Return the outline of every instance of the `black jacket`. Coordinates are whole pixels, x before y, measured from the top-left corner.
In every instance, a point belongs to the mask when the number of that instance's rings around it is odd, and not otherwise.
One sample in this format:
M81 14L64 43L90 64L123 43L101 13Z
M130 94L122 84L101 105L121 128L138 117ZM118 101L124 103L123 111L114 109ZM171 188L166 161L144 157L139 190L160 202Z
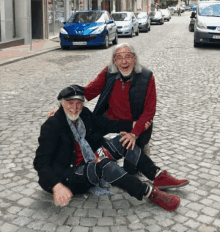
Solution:
M34 167L37 171L39 176L39 183L42 188L47 191L51 192L53 187L59 182L63 182L66 176L70 169L74 171L75 165L75 154L74 137L67 121L66 116L62 107L56 112L55 115L47 119L47 121L41 126L41 130L39 140L39 146L36 152L36 156L34 160ZM128 121L111 121L104 117L100 116L94 116L88 108L84 107L80 115L80 116L84 123L86 128L86 139L88 143L89 143L94 152L100 147L101 147L104 142L103 136L109 133L117 133L121 131L126 131L130 132L132 128L132 122Z

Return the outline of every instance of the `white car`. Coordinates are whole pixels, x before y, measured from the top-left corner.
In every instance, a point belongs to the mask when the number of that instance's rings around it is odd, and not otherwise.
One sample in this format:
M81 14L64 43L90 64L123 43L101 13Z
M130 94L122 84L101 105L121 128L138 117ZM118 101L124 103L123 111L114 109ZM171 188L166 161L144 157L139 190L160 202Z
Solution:
M139 34L138 21L133 12L115 12L111 14L116 24L117 28L117 32L118 36L128 36L133 37L134 33L138 36Z
M169 10L167 9L160 9L160 11L161 11L164 18L164 20L170 21L169 20L171 19L171 15Z

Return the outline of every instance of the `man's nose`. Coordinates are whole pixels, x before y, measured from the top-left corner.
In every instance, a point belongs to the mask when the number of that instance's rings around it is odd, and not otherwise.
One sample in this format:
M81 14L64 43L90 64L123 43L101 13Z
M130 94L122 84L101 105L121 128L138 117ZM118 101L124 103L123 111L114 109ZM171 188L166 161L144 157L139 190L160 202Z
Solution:
M122 63L127 63L127 61L125 57L122 58Z
M74 103L73 102L72 107L75 111L77 109L77 105L78 104Z

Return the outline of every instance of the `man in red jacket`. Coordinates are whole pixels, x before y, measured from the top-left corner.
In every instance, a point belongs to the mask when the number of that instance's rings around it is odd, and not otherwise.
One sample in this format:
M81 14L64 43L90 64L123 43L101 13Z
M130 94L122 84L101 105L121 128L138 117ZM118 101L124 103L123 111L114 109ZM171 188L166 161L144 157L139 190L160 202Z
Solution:
M103 114L111 120L133 120L133 130L129 133L122 132L119 134L125 134L121 140L126 148L134 148L136 143L142 150L151 138L152 128L152 123L156 108L156 95L155 80L152 72L140 65L137 55L133 47L128 44L119 44L114 50L110 64L101 71L96 78L89 83L84 89L87 100L91 100L100 94L100 96L93 113L98 116Z

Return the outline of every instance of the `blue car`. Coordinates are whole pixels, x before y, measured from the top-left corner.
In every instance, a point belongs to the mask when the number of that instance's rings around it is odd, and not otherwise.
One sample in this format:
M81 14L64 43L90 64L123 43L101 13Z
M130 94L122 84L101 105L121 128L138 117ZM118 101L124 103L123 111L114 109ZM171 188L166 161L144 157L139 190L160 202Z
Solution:
M72 46L91 46L98 45L104 48L108 48L111 41L114 45L118 43L118 38L117 34L116 25L114 21L108 11L102 10L92 10L88 11L80 11L75 13L71 16L67 22L64 22L65 27L61 28L60 35L60 44L62 49L67 49Z
M191 8L191 11L196 11L197 5L193 5Z

